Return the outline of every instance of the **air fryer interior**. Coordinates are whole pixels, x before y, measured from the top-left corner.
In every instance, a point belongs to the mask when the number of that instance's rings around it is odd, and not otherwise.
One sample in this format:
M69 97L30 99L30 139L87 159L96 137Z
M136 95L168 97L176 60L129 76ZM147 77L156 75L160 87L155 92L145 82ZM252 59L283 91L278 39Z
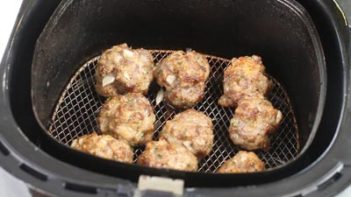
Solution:
M186 196L259 196L265 193L275 196L303 196L307 195L318 196L334 195L349 185L350 169L349 146L350 104L348 95L349 85L349 30L343 17L335 1L324 0L316 1L310 1L298 0L310 14L317 28L323 47L328 75L327 85L328 89L321 123L309 148L294 161L282 168L257 174L242 174L224 176L216 174L200 173L190 174L179 172L141 168L131 165L121 165L116 162L110 162L73 151L53 140L39 125L34 115L31 94L32 63L35 45L49 18L61 0L28 0L23 2L20 12L0 68L2 87L0 103L2 116L0 139L0 155L1 166L16 177L41 190L54 194L63 194L67 196L85 195L93 193L102 196L116 195L131 196L136 186L128 180L138 180L139 174L150 174L162 176L181 178L185 181ZM86 61L79 62L73 66L72 71ZM252 13L261 12L256 6ZM296 11L298 15L305 15L303 11ZM180 4L194 2L181 0ZM255 4L263 4L267 1L262 0ZM223 4L221 0L215 2ZM65 5L73 1L66 1ZM251 187L237 187L241 185Z
M313 138L320 117L324 99L325 83L325 74L322 49L319 43L319 39L308 16L295 2L270 0L264 1L226 0L213 2L209 1L173 1L169 2L159 1L106 1L102 0L92 1L63 1L50 19L37 42L33 59L31 80L32 102L35 115L43 129L48 129L54 108L65 86L80 66L112 45L124 42L136 48L141 47L149 49L167 49L171 50L191 48L203 53L228 58L239 56L256 54L262 56L268 73L278 80L286 90L293 106L300 134L300 144L302 148L306 148ZM76 165L81 166L80 161L72 162ZM72 161L71 156L67 156L67 160ZM56 151L62 151L58 145ZM98 165L94 171L100 171ZM21 112L14 110L14 114Z

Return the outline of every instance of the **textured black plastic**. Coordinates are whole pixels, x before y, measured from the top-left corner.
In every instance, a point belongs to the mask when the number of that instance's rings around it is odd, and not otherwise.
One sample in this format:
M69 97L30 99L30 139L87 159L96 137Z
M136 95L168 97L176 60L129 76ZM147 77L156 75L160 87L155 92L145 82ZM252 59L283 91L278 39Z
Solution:
M232 1L224 0L215 2L194 0L188 1L172 1L167 3L160 1L135 1L131 0L109 1L98 0L94 1L76 1L62 1L46 25L37 42L33 58L31 87L34 112L42 125L47 129L54 105L74 72L89 58L116 43L126 42L135 47L142 47L150 49L179 49L192 48L201 52L229 58L242 55L258 54L264 58L264 62L269 73L281 82L286 89L292 102L300 131L300 143L304 151L308 146L313 138L320 119L324 103L326 80L324 57L318 36L308 16L301 7L291 1L282 1L270 0L251 2L243 0ZM97 165L88 168L112 175L116 169L102 168ZM149 171L141 168L139 172L127 174L124 176L136 181L140 173ZM176 177L191 179L191 174L174 172L169 174ZM74 164L82 167L86 167L78 160L74 160Z
M135 47L142 47L150 49L180 49L191 48L204 53L229 58L242 55L258 54L262 57L269 73L281 82L286 89L292 102L300 132L300 143L304 151L308 146L313 138L319 122L324 103L326 83L326 78L323 52L313 25L302 8L289 1L280 1L270 0L251 2L243 0L232 1L226 0L213 2L209 1L172 1L167 3L160 1L83 1L63 1L47 24L37 42L32 67L32 96L34 111L42 125L47 129L50 122L49 118L62 90L74 72L86 59L117 43L126 42Z
M46 136L44 131L40 132L40 128L34 118L30 95L30 72L31 58L36 40L57 1L35 0L26 0L23 5L0 68L1 85L0 100L0 111L1 115L0 128L0 142L6 154L0 154L0 165L12 174L35 187L56 195L67 196L85 196L85 193L73 192L63 189L66 182L98 189L97 196L112 196L121 192L127 196L131 196L136 186L125 180L94 172L94 166L106 166L106 168L117 168L113 173L124 178L133 173L145 173L141 169L95 158L70 150L63 146L59 146L56 142ZM212 188L186 188L185 192L189 196L279 196L287 195L292 196L332 196L347 186L351 177L350 138L349 126L351 122L351 104L350 99L349 32L341 14L332 1L304 1L299 2L307 9L315 23L321 39L326 58L328 77L328 87L326 103L321 123L312 144L301 157L284 168L269 172L259 174L216 177L210 177L195 174L191 179L186 179L186 184L197 182L203 186L207 186ZM19 163L24 163L49 178L45 181L41 181L19 168ZM151 169L147 172L163 176L187 177L183 174L173 171L158 170L153 172ZM72 165L76 160L80 161L86 170ZM210 185L205 182L210 178L216 184ZM233 187L239 185L255 185L255 187Z

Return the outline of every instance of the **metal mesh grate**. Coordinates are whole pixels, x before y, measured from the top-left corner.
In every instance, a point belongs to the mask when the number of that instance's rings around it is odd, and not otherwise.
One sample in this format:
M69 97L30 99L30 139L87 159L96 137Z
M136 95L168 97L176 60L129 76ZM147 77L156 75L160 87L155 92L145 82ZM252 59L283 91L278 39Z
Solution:
M99 57L96 57L85 64L77 71L65 88L57 104L52 117L52 123L49 129L49 134L63 144L69 145L73 139L93 131L98 131L96 117L104 99L96 94L94 84L94 76L96 63ZM207 85L205 96L202 102L195 106L194 108L205 113L213 119L215 137L213 149L210 155L200 161L200 165L199 171L204 172L215 172L218 167L226 160L235 155L239 148L231 143L228 134L228 129L231 117L233 116L234 110L229 108L224 108L216 104L222 93L223 70L229 64L229 60L212 56L206 56L211 67L211 73ZM273 82L273 89L268 97L272 104L282 112L284 118L280 127L276 135L272 137L272 145L269 152L261 151L256 151L260 158L265 161L267 169L280 166L293 159L297 156L299 149L298 129L292 108L287 94L281 85L274 78L270 77ZM155 126L155 133L154 138L157 139L158 134L167 120L171 119L178 111L165 102L161 102L159 105L155 106L157 93L160 88L153 84L147 96L153 106L157 119ZM158 62L167 56L171 51L152 50L155 62ZM140 147L135 149L135 158L144 150Z

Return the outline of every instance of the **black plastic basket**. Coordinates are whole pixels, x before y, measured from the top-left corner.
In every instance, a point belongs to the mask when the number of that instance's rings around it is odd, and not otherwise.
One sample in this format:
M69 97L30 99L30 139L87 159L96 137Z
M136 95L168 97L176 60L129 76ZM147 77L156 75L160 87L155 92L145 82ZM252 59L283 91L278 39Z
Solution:
M349 31L336 5L329 1L300 1L301 5L295 1L285 0L246 1L242 0L201 1L197 0L185 1L159 1L155 0L135 1L79 1L63 1L58 5L59 1L28 0L23 3L21 11L1 66L2 87L0 109L2 114L0 140L0 160L1 166L31 185L52 194L67 196L88 194L101 196L122 194L131 195L137 190L135 183L141 174L151 175L183 179L186 186L184 191L186 195L221 196L261 196L265 194L272 196L291 195L289 196L335 194L347 185L351 176L350 135L348 128L351 123L351 107L349 99L350 74L349 59ZM263 57L269 73L282 83L289 95L293 106L300 131L302 151L293 161L281 167L259 173L247 174L223 175L206 173L192 173L169 170L147 168L100 159L73 150L59 143L46 133L51 121L51 116L62 90L79 67L106 48L120 42L128 42L134 47L143 47L151 49L184 49L189 47L205 53L228 58L235 56L250 54L257 54ZM252 185L256 187L237 187Z

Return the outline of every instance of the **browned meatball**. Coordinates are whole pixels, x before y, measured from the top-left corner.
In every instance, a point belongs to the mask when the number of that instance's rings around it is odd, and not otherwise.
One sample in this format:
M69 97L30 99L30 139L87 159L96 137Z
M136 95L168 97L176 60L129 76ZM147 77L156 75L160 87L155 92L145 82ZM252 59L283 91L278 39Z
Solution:
M160 137L166 139L171 142L177 142L182 144L195 155L201 158L209 154L212 148L214 135L213 134L213 127L212 120L203 113L197 111L193 109L190 109L178 114L171 120L167 121L161 132Z
M118 140L108 135L97 135L94 131L93 133L85 135L73 140L71 147L80 151L94 155L100 157L107 159L128 163L132 163L133 159L133 150L127 142L123 140Z
M146 94L148 90L150 84L153 78L152 72L154 68L153 58L150 52L146 50L142 49L132 49L127 46L127 44L120 44L122 45L117 45L105 51L101 56L97 64L96 73L96 91L101 95L107 97L115 96L119 94L132 93L141 93Z
M99 127L102 133L109 134L118 139L123 139L127 141L132 145L136 145L143 144L151 140L154 128L155 116L153 112L153 108L147 98L146 98L141 94L133 93L129 93L131 94L121 95L114 97L109 98L103 105L100 112L98 117L98 121Z
M197 103L203 99L206 82L209 76L210 71L210 67L206 58L202 55L194 51L183 52L182 50L174 52L158 63L154 72L154 75L157 80L158 84L166 89L165 94L165 99L174 106L180 108L189 108Z
M263 161L254 153L253 152L239 151L234 157L228 160L219 168L217 172L220 173L246 173L264 171L265 169L265 165Z
M224 74L223 86L224 94L218 101L219 104L225 107L236 106L239 100L248 97L254 97L267 94L268 90L270 89L271 83L265 75L265 68L262 62L260 56L248 56L236 58L232 58L230 65L225 69Z
M191 171L196 171L198 168L198 161L195 155L194 155L182 145L177 143L170 143L162 138L161 140L157 141L153 141L146 144L145 150L138 158L137 163L145 166L157 168L165 168L178 170Z
M229 131L230 137L233 143L239 146L248 150L262 149L267 150L270 146L270 142L269 135L275 132L280 123L282 119L282 114L279 110L275 109L269 101L261 97L262 98L257 98L243 99L239 101L238 106L235 111L234 117L231 119L230 124Z

